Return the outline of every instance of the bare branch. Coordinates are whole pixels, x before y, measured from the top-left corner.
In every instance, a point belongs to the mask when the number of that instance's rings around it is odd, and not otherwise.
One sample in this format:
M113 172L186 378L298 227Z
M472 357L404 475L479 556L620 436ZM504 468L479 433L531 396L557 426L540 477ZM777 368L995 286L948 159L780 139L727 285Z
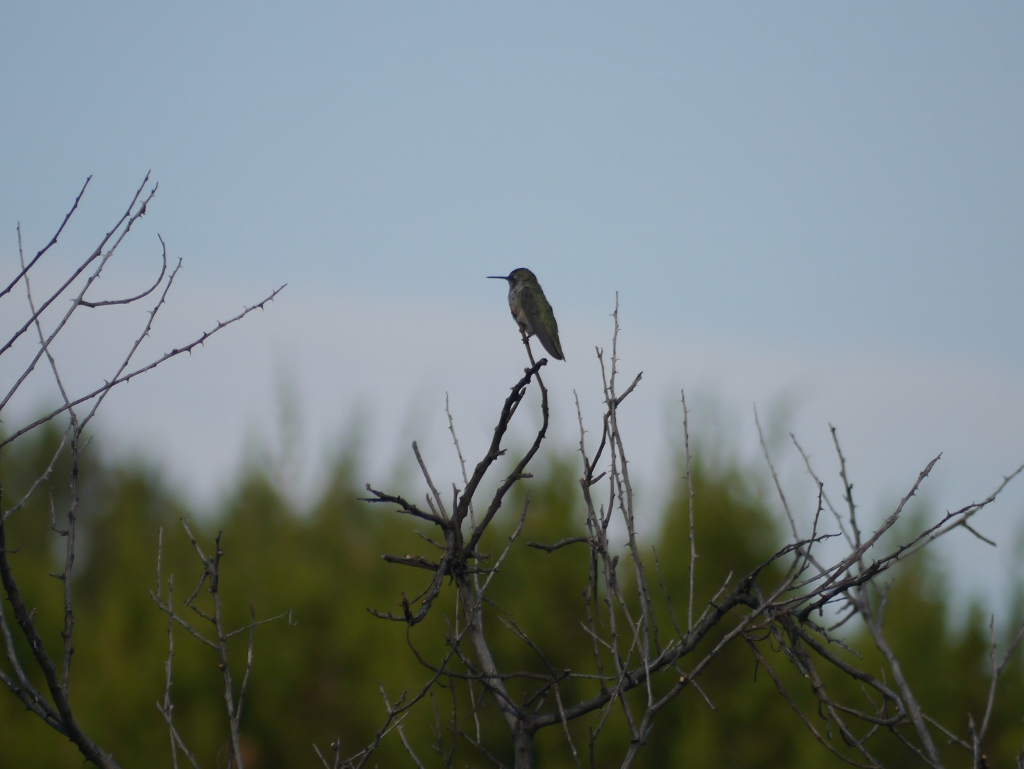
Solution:
M245 308L242 312L226 321L220 322L212 329L183 347L175 348L149 364L122 375L87 394L78 398L66 405L53 411L15 432L0 443L0 448L10 443L69 409L91 400L106 393L114 387L158 367L172 358L185 353L191 353L193 349L204 344L206 340L226 327L235 323L256 309L264 309L264 305L273 300L288 284L284 284L259 303Z
M87 301L83 299L80 302L81 305L89 308L96 308L113 305L125 305L133 303L144 298L154 292L162 282L167 270L167 248L162 236L158 234L157 236L161 245L161 250L162 266L159 274L152 286L141 293L134 296L113 300Z
M68 222L77 209L79 204L92 177L91 174L86 180L71 207L49 242L38 252L28 265L23 265L21 271L7 287L0 291L0 298L9 293L28 273L48 250L55 245ZM18 228L20 241L20 222ZM148 172L146 178L148 181Z

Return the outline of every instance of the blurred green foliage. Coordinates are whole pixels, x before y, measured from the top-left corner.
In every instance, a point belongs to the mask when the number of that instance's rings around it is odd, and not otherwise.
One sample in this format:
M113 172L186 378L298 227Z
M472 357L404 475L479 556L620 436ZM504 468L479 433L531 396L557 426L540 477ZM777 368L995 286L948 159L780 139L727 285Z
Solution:
M429 676L409 647L433 661L442 657L454 600L448 587L427 621L412 629L373 617L366 608L397 612L403 592L412 599L424 587L428 572L383 563L381 553L433 555L427 526L363 502L354 451L338 457L329 483L309 509L296 509L265 472L248 471L219 511L190 511L158 471L137 466L99 464L94 446L84 453L75 591L77 597L72 692L80 723L125 767L171 766L168 732L155 704L163 697L169 623L154 603L158 534L163 529L162 574L173 575L178 608L197 583L201 567L179 521L187 516L207 553L222 530L222 590L229 627L248 622L250 601L260 619L290 610L292 619L259 626L255 639L255 664L242 722L248 767L319 766L312 749L338 739L346 756L368 743L385 718L380 685L392 700L423 685ZM549 554L526 545L585 533L576 459L571 454L536 463L536 478L521 483L481 547L497 557L528 503L525 527L494 583L487 630L503 669L546 671L591 664L593 643L581 625L589 555L581 544ZM824 767L843 765L815 741L744 645L738 641L699 676L702 695L691 686L658 717L639 766ZM926 710L947 728L964 735L969 714L981 719L988 687L988 621L977 608L954 613L934 563L920 556L902 567L888 597L886 632ZM696 456L694 471L700 558L696 614L732 573L734 580L770 556L784 542L766 501L736 467L713 471ZM51 650L60 649L61 583L46 574L61 568L63 540L51 531L51 508L59 518L68 507L68 466L58 466L34 496L8 520L13 567ZM175 629L174 693L176 725L203 767L221 766L226 739L222 684L215 654L180 629ZM686 487L678 486L645 552L664 644L675 622L685 625L689 554ZM4 691L0 692L0 765L26 769L81 766L80 754ZM991 766L1010 766L1021 747L1024 693L1018 661L1003 678L986 750ZM9 507L43 471L60 437L52 431L39 431L7 448L0 459L5 507ZM404 731L427 765L439 766L435 713L450 715L452 691L440 687L404 721ZM824 734L804 682L765 638L758 648L780 671L783 684ZM552 726L536 738L539 768L575 766L563 729ZM597 744L597 766L616 766L629 737L616 709ZM492 702L479 709L482 740L501 758L508 759L507 735ZM916 765L916 758L895 739L881 734L874 755L893 766ZM395 734L385 738L371 766L412 765ZM860 664L882 676L882 662L858 631L851 629L847 640L864 655ZM587 765L587 734L599 715L572 723L572 740ZM456 766L488 765L484 755L462 742L456 747ZM949 765L968 766L970 756L935 733ZM566 703L595 692L586 682L572 681L560 689ZM860 691L850 681L834 677L828 681L835 694L857 699ZM532 639L544 658L519 639L502 620L511 618ZM236 681L240 679L246 637L235 638ZM20 659L31 670L27 648L19 642ZM623 563L622 580L631 580L632 564ZM674 599L670 606L659 586L662 582ZM706 652L721 632L697 649ZM459 708L471 705L460 693Z

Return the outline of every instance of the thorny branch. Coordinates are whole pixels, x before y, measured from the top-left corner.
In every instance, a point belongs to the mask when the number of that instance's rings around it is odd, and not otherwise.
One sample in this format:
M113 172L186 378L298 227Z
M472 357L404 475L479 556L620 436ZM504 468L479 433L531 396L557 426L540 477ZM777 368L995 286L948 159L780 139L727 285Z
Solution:
M0 415L24 387L44 356L60 398L60 405L38 419L16 427L0 439L0 450L65 413L69 422L46 470L38 478L26 479L21 498L7 508L0 487L0 576L15 625L0 606L0 628L8 668L0 668L0 680L26 707L56 731L72 741L85 759L103 768L118 766L113 757L86 734L72 710L70 694L73 675L74 635L74 566L77 553L77 532L81 454L88 443L83 431L113 388L159 366L171 358L194 349L210 337L275 298L283 286L258 303L193 340L145 364L131 369L132 360L151 330L159 310L165 303L181 262L168 274L166 245L161 237L161 267L157 278L150 288L131 296L101 300L88 299L89 292L156 195L157 184L145 192L150 180L147 173L124 212L89 255L70 268L57 287L40 298L33 289L33 270L51 252L79 206L91 178L87 180L51 239L30 259L26 260L20 224L17 229L20 270L0 292L0 301L12 301L14 288L23 287L29 308L25 321L0 336L0 356L9 355L32 328L38 341L36 350L0 394ZM27 608L16 574L17 545L10 545L11 515L24 509L30 498L50 484L59 458L67 451L70 460L69 497L61 526L57 522L57 510L51 510L53 532L64 539L63 569L53 575L62 585L61 652L47 647L38 630L36 610ZM113 305L136 305L155 294L162 285L163 289L148 310L148 318L109 380L84 395L70 392L55 353L55 340L70 327L80 307L97 310ZM169 698L173 641L167 663L168 697L160 708L169 724L176 765L178 749L196 765L173 726ZM31 684L30 666L35 666L45 683L45 695ZM28 645L31 661L20 660L16 637L19 632ZM70 299L66 309L52 317L60 298ZM239 711L248 678L246 674L238 700ZM80 414L78 407L89 406Z

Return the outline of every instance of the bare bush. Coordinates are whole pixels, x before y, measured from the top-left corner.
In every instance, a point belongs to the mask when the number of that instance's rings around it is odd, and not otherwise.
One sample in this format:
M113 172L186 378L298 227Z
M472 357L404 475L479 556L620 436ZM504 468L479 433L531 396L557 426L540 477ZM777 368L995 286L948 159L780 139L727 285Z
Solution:
M24 367L8 369L15 374L0 396L0 415L23 388L41 363L48 368L59 393L60 405L36 419L9 428L9 434L0 437L0 451L43 426L60 422L62 438L45 473L25 483L28 490L19 500L7 501L0 487L0 576L11 610L10 616L0 604L0 625L8 664L0 669L0 680L27 709L60 734L72 741L85 759L103 768L118 766L110 751L95 743L82 728L72 708L70 693L73 679L75 621L73 579L77 544L76 535L80 506L80 463L88 441L85 431L112 389L204 344L211 337L274 299L284 286L257 303L184 344L141 364L135 359L164 305L182 263L180 259L168 272L167 246L160 237L160 269L154 284L139 293L111 299L94 299L95 284L152 202L157 190L147 174L125 211L89 254L72 265L54 290L34 294L31 281L43 259L50 255L86 193L88 179L51 239L26 262L19 225L18 236L20 266L13 278L0 291L0 302L10 305L23 290L29 311L10 315L20 319L1 336L0 357L9 362L17 345L35 336L37 344ZM65 510L51 505L52 531L63 543L63 569L50 575L60 583L62 600L41 610L63 616L59 644L44 642L37 611L26 604L18 581L17 546L8 542L9 522L45 484L54 482L52 474L62 454L70 458L69 501ZM109 377L99 386L81 393L66 385L66 374L54 350L56 340L69 329L82 312L126 305L145 305L149 309L136 337L122 356L113 362ZM28 644L29 658L20 656L16 639L19 633ZM32 684L32 668L44 677L45 692ZM228 700L229 720L235 735L235 723Z
M494 552L480 546L513 486L527 477L548 429L549 395L540 374L547 359L531 363L504 403L488 449L469 474L463 460L462 487L453 487L450 506L439 492L415 443L413 448L426 485L426 507L367 485L370 502L387 505L434 532L422 534L437 549L438 556L383 554L386 562L425 571L429 575L420 595L401 598L400 613L371 610L379 618L406 626L410 650L428 671L428 682L391 700L383 691L387 717L371 744L357 754L345 756L335 744L333 762L320 755L325 766L364 767L385 733L396 731L417 767L425 746L411 744L401 725L409 710L428 699L437 710L442 686L453 704L445 717L437 711L435 732L448 735L432 746L446 765L454 765L455 744L465 743L498 766L510 752L516 769L534 767L536 734L549 727L562 731L575 765L608 766L612 759L597 741L615 718L625 725L629 743L615 763L632 767L665 706L690 686L700 691L701 676L731 645L743 644L776 684L782 700L795 710L814 740L852 766L881 767L872 745L880 733L893 734L929 767L943 766L934 734L962 746L973 767L985 765L980 747L990 720L998 678L1024 634L1023 627L999 654L993 637L991 681L985 715L962 736L933 721L923 710L884 633L883 618L889 572L899 562L955 531L976 533L970 524L1024 468L1018 468L987 498L951 512L892 547L882 537L892 530L937 462L930 461L891 514L869 535L862 530L838 438L833 435L841 472L843 505L836 506L804 454L819 493L810 533L800 533L766 449L765 456L790 524L790 542L750 572L708 588L715 596L702 607L695 606L698 581L699 528L695 524L687 405L682 395L682 419L689 490L688 595L670 595L661 577L657 552L644 552L637 535L634 496L619 418L620 407L641 382L639 373L621 390L617 358L618 308L609 359L598 349L604 388L604 413L596 446L588 440L579 404L580 491L586 512L586 535L527 545L556 555L574 547L588 550L589 575L577 616L590 641L589 653L566 669L548 663L554 651L531 638L513 615L489 596L508 562L523 555L520 537L530 506L524 504L511 537ZM538 388L541 423L530 446L487 498L481 494L482 480L504 454L506 433L530 386ZM451 604L443 655L428 658L413 640L411 628ZM539 664L528 670L513 667L492 651L493 623L511 631L534 652ZM871 667L843 642L842 627L860 621L885 661L882 671ZM480 726L487 701L494 704L507 730L507 743L484 743ZM779 665L792 666L810 686L815 704L809 708L786 689ZM855 683L855 698L833 691L828 682L836 674ZM824 559L821 542L836 536L846 545L838 556ZM455 589L454 604L438 600L448 583ZM673 607L686 605L686 617L677 617ZM586 730L570 728L586 717Z

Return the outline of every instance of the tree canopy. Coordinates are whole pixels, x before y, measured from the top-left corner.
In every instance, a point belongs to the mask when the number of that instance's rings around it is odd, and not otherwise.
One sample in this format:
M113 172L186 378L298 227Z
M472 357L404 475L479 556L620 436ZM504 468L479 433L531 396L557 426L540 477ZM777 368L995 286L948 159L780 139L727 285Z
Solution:
M397 611L402 595L418 593L421 574L382 562L381 553L429 553L432 548L392 511L364 503L355 452L337 457L329 481L309 508L297 509L265 472L253 468L238 478L230 495L217 510L191 510L157 469L123 462L103 465L94 446L84 457L79 560L74 582L78 598L72 699L83 727L125 766L170 766L168 729L156 706L164 694L169 622L153 601L160 530L163 578L174 575L177 601L191 593L202 570L180 521L183 517L208 548L221 531L221 589L227 626L246 626L252 605L257 620L290 611L290 617L255 629L253 670L241 722L245 765L252 767L319 765L312 748L336 741L349 753L370 741L386 715L380 688L393 702L429 675L410 647L427 657L444 652L445 629L438 613L412 628L380 620L366 609ZM536 478L520 483L488 534L496 543L509 536L526 505L525 528L490 597L494 610L487 625L494 653L517 671L539 666L539 654L498 618L511 616L556 670L591 652L579 609L587 568L585 547L549 553L526 546L586 534L578 490L579 458L567 452L547 454L535 467ZM739 645L723 653L657 720L637 766L827 767L845 765L814 740L796 712L787 706L771 676ZM955 612L939 565L922 552L897 569L887 597L886 636L919 686L918 698L938 725L959 732L983 716L990 672L989 620L978 607ZM701 603L708 602L729 574L744 575L784 544L770 506L737 466L715 469L702 461L699 446L694 456L695 515L700 535ZM67 486L54 482L10 517L7 525L12 561L45 640L57 642L61 628L60 582L49 576L61 558L53 550L50 505L60 509ZM217 655L176 627L173 684L176 724L202 766L217 766L226 738ZM0 695L0 748L6 765L28 768L81 765L81 755L11 697ZM686 595L688 489L680 483L642 550L670 595ZM1024 697L1019 660L1003 676L985 749L989 766L1011 766L1021 748ZM0 463L5 500L21 498L26 480L42 476L60 438L48 428L5 448ZM410 712L402 725L406 738L418 745L451 748L435 717L451 703L424 704ZM575 766L565 735L551 728L536 738L537 767ZM813 718L814 698L795 668L779 666L779 683ZM864 666L881 671L884 664L861 630L842 638ZM381 766L411 765L396 733L384 738L372 763ZM913 765L914 755L893 735L876 747L876 756L887 765ZM492 703L479 704L481 744L501 745L504 738ZM616 754L629 733L612 719L596 746ZM940 749L949 765L969 765L969 753L943 739ZM487 765L486 755L459 743L455 765ZM655 607L667 627L686 610L655 595ZM766 661L782 653L769 635L757 644ZM247 636L233 638L232 652L242 665ZM853 680L837 678L828 685L852 696ZM571 725L582 736L592 723L584 717ZM451 589L442 589L439 601L455 601Z

